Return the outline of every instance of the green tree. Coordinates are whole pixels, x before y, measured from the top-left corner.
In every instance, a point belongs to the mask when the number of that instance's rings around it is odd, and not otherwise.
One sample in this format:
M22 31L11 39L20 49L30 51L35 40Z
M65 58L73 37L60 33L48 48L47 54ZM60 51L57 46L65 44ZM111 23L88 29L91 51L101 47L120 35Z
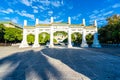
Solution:
M64 36L67 36L67 33L63 31L56 31L54 34L54 36L58 36L56 35L61 34Z
M56 43L57 43L57 41L54 37L53 42Z
M28 34L27 37L27 41L29 45L30 43L30 45L34 43L35 37L33 34Z
M72 43L73 41L75 45L77 45L81 44L82 40L82 34L81 34L77 32L76 32L72 34L71 33Z
M5 26L2 24L0 24L0 42L4 42L4 38L5 30Z
M5 31L4 38L6 42L13 42L11 43L16 42L20 42L22 39L22 30L15 28L5 28Z
M88 34L87 36L86 34L86 39L88 44L92 44L93 42L93 35L92 34Z
M39 36L39 43L42 44L46 44L50 39L50 35L48 33L44 32L42 33L40 33Z
M112 16L107 18L106 20L108 21L108 25L114 25L119 23L120 21L120 15L114 15Z
M108 25L103 26L100 30L99 28L100 37L99 35L100 42L105 43L120 43L120 15L114 15L106 19L108 23L106 24Z

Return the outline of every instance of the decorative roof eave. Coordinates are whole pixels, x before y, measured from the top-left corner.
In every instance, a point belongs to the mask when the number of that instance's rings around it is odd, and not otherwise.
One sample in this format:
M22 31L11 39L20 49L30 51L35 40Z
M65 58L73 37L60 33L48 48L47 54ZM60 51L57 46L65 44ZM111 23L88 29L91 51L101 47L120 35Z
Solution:
M70 27L75 27L75 28L79 27L83 27L85 25L81 24L71 24Z
M51 26L51 24L38 24L34 27L38 27L47 26Z
M95 29L97 27L93 26L87 26L83 28L87 29Z
M36 27L34 26L24 26L24 29L34 29Z

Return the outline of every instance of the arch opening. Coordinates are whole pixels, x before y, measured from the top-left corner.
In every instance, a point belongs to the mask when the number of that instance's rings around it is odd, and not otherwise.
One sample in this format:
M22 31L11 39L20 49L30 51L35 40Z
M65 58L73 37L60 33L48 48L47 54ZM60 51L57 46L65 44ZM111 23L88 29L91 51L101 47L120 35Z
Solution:
M90 33L86 35L86 39L87 43L89 46L90 48L93 42L93 34L90 34Z
M49 43L50 40L50 34L47 33L47 32L43 32L39 34L39 44L42 45L46 45L48 41Z
M27 42L29 45L33 45L35 40L35 35L32 34L28 34L27 37Z

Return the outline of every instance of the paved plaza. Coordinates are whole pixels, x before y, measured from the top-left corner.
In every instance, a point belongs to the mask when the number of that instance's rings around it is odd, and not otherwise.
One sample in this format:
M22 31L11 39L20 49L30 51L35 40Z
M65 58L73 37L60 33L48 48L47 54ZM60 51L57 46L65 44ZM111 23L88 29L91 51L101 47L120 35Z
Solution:
M120 80L120 48L103 48L99 49L95 48L70 48L72 49L64 48L22 48L18 48L18 46L14 47L0 47L0 80Z

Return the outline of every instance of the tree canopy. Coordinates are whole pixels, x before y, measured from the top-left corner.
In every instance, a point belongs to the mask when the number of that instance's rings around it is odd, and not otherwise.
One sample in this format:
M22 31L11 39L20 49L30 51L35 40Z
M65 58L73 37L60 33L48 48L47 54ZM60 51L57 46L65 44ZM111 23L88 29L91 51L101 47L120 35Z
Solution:
M22 30L15 28L5 28L5 32L4 37L5 41L10 42L20 42L22 39Z
M0 24L0 42L4 42L4 38L5 30L5 26L2 24Z
M103 26L100 30L99 28L100 37L99 35L100 42L105 43L120 43L120 15L114 15L106 19L108 23L106 24L108 25Z

